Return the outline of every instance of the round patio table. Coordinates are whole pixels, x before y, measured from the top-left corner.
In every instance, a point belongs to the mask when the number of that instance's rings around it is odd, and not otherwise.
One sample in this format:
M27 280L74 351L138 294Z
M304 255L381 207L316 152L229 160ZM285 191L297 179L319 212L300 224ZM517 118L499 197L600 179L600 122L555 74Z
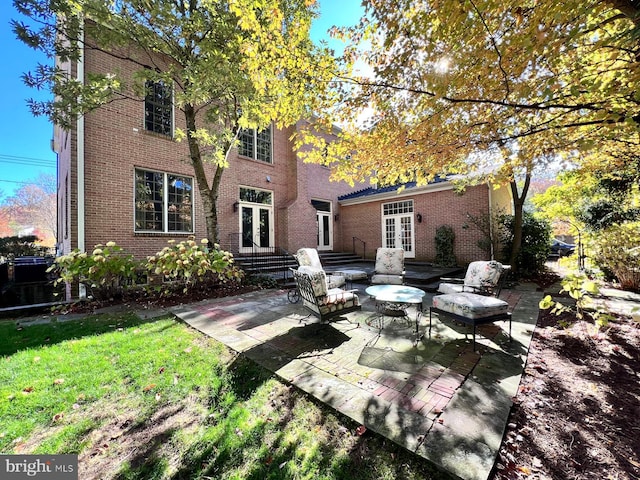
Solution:
M416 342L419 340L419 320L422 309L422 303L425 293L423 290L413 287L402 285L376 285L365 288L366 294L375 299L376 304L381 310L381 315L398 316L408 317L406 309L412 305L416 305L416 316L415 320Z

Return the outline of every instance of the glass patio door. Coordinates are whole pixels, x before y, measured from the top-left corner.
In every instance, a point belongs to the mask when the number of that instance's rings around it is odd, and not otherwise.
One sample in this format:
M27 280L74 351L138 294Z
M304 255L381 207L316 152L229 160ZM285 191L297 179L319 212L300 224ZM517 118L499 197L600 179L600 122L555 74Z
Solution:
M384 247L391 248L404 248L406 258L415 258L415 241L413 217L413 202L409 201L404 201L383 205L383 230L382 235L383 239L382 243Z
M273 250L274 244L274 225L273 216L272 197L270 192L240 188L240 218L241 236L240 253L267 253Z

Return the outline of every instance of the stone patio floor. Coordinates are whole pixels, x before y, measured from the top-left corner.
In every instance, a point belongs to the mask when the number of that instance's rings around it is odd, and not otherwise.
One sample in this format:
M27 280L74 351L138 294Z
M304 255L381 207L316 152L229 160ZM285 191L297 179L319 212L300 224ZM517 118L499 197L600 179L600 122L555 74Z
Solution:
M501 293L500 298L508 302L513 313L511 343L508 337L508 323L504 322L479 327L476 339L476 351L471 350L471 328L434 317L432 337L425 336L415 345L415 308L409 310L409 319L379 317L374 302L364 292L366 285L355 284L364 309L323 324L300 304L290 304L285 290L268 290L172 308L171 312L190 325L250 358L297 387L372 430L399 444L453 475L465 480L485 480L491 474L503 436L512 402L518 387L538 314L538 303L542 296L532 284L522 284ZM423 303L424 314L419 321L421 334L428 330L428 311L433 293L427 293Z

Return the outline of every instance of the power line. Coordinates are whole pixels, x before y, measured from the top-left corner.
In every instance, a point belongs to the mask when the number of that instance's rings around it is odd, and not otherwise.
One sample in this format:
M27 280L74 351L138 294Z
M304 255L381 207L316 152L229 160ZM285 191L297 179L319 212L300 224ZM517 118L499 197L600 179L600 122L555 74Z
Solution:
M48 184L38 183L27 181L20 181L4 180L0 180L0 182L17 184L26 185L46 186L48 186Z
M54 168L57 160L50 160L42 159L31 157L17 156L4 154L0 154L0 162L7 163L11 163L20 165L24 165L37 166L49 168Z

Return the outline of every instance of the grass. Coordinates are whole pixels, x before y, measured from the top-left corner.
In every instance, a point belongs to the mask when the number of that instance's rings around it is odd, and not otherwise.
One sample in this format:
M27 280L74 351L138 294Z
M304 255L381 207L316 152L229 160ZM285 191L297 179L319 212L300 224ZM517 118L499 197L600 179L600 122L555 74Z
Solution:
M91 316L81 320L28 326L0 320L0 453L79 454L80 478L124 479L449 479L445 474L434 470L428 463L374 433L356 434L357 425L273 377L269 372L170 317L145 322L130 314Z

